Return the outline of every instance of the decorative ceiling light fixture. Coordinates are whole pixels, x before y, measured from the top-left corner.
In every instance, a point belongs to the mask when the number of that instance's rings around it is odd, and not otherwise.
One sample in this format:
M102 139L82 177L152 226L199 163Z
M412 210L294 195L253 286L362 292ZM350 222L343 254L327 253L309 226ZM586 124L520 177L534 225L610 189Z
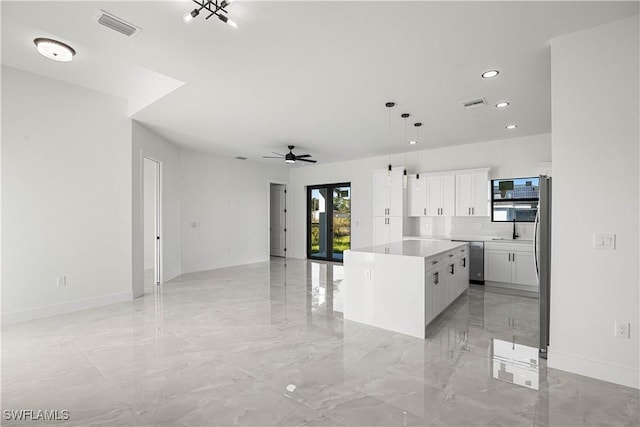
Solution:
M517 128L517 125L515 124L510 124L506 126L506 129L511 130Z
M505 108L509 106L511 104L508 102L504 101L496 104L495 105L496 108Z
M74 49L68 45L59 41L48 38L36 38L34 41L38 52L42 55L50 59L60 62L68 62L72 61L73 57L76 53Z
M184 15L183 19L186 24L198 16L203 9L204 9L210 13L205 19L209 19L213 15L217 16L220 20L234 28L238 28L238 24L226 16L227 12L225 8L234 0L209 0L205 1L191 0L199 6L191 11Z

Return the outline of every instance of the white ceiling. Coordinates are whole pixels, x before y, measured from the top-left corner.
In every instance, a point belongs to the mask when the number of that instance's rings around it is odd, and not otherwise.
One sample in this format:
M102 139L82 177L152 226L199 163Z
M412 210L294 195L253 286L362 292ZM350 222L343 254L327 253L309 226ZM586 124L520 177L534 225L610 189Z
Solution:
M126 2L73 1L65 2L2 2L2 63L129 99L133 117L182 147L229 156L242 155L256 160L272 151L285 152L288 144L296 145L298 154L309 152L323 163L411 150L405 141L416 137L413 121L423 122L419 137L421 149L551 132L550 39L638 13L638 2L520 2L421 2L304 2L237 1L228 6L229 14L239 25L237 31L214 18L206 21L202 15L186 25L181 16L195 6L189 0L176 1ZM32 40L40 36L53 36L74 46L78 53L73 63L59 64L37 55ZM142 32L131 39L96 24L93 19L100 8L143 28ZM490 105L466 111L461 105L462 101L484 97ZM497 79L482 79L479 75L488 68L501 70ZM492 105L504 99L512 104L501 111ZM389 100L398 103L390 112L384 105ZM406 137L402 112L413 115L406 122ZM515 122L519 128L509 131L504 127Z

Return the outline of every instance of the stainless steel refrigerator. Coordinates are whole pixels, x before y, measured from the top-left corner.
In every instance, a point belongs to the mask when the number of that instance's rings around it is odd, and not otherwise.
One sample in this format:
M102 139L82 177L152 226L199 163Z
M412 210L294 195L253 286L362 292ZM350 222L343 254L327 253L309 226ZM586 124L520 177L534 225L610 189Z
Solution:
M550 289L551 241L551 177L545 175L541 175L539 181L539 200L534 229L534 259L539 288L539 330L540 334L539 349L540 357L546 359L549 342L550 298Z

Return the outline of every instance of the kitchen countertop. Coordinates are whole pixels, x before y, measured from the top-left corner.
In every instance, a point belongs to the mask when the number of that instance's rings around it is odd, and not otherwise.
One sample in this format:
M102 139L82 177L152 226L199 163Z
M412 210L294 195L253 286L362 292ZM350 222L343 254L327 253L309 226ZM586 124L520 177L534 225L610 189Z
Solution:
M363 248L351 249L352 252L395 255L422 257L426 258L438 255L451 250L464 247L466 243L441 240L421 240L407 240L400 242L394 242L389 244Z
M520 239L512 240L514 239L492 236L481 236L459 235L455 235L453 236L403 236L404 239L408 241L414 240L425 241L453 241L460 240L458 241L491 242L525 244L532 244L532 239Z

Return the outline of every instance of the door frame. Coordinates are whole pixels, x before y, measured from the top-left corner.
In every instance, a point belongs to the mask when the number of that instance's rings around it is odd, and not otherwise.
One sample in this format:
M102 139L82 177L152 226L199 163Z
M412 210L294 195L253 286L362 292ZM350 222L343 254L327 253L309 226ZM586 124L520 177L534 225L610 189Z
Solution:
M333 254L333 189L340 187L349 187L350 195L350 201L352 196L351 188L351 182L341 182L339 183L317 185L312 185L306 186L306 217L305 221L306 227L306 254L308 259L321 260L343 263L343 259L334 259ZM324 257L311 255L311 227L310 223L311 211L311 193L313 189L326 188L330 191L331 195L327 202L327 214L330 210L331 215L327 215L327 228L330 232L331 238L327 240L327 255ZM352 214L350 209L350 219ZM351 234L351 227L350 229L350 236Z
M289 182L285 181L268 179L266 185L267 208L266 221L266 260L270 259L271 255L271 234L270 230L271 224L271 184L285 185L285 211L284 220L285 228L284 245L285 243L284 252L284 257L288 258L289 238L289 232L290 228L289 224L290 218L289 220L290 215L287 215L291 205L290 200Z
M141 173L142 177L141 181L142 187L141 195L142 227L142 238L143 260L144 258L144 184L144 167L145 159L155 163L155 177L156 183L155 190L156 194L155 201L155 212L156 226L155 231L156 235L156 239L154 247L155 277L154 278L156 285L160 285L163 281L162 260L163 260L162 241L162 162L150 155L143 152L141 157L142 161Z

